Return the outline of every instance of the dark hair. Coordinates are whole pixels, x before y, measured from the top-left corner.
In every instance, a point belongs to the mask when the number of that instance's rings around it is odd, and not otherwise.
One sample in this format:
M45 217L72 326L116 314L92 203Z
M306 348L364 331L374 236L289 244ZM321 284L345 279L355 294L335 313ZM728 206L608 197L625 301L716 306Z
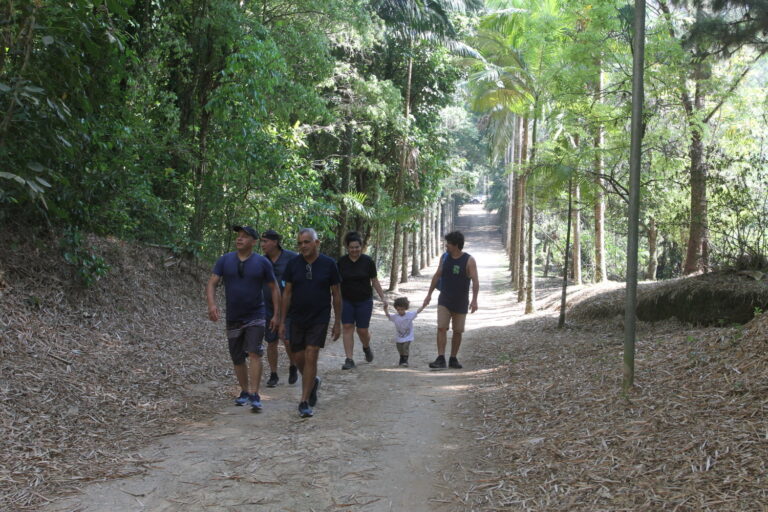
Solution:
M358 242L362 246L363 244L361 235L357 232L355 231L351 231L346 234L344 238L344 242L345 246L349 246L350 243L354 242Z
M394 303L394 307L397 308L401 308L408 309L409 307L409 301L407 297L399 297L395 299Z
M453 231L445 235L445 241L449 243L458 247L459 250L462 250L464 245L464 236L461 232L457 231Z

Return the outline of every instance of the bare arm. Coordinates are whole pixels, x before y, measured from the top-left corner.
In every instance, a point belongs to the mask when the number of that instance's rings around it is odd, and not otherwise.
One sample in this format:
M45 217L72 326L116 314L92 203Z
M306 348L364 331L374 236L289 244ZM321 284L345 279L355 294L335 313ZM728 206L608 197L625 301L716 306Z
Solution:
M469 276L472 281L472 300L470 304L470 308L471 314L478 310L478 305L477 301L479 290L479 281L475 257L470 257L468 262L467 269Z
M280 326L281 297L280 290L275 281L268 283L271 291L271 298L273 306L273 316L269 324L269 329L273 331Z
M371 281L372 284L374 289L377 293L384 304L386 307L387 303L383 290L378 279L379 278L372 278Z
M389 313L388 309L388 305L385 301L383 307L386 317L390 320L392 319Z
M443 258L441 257L440 263L437 270L433 276L430 285L427 295L423 303L422 309L429 305L431 301L431 296L433 291L436 287L440 277L442 273L443 263Z
M214 274L212 274L206 286L206 296L209 319L214 322L218 321L220 317L220 313L215 301L215 294L216 288L221 280L221 276Z
M332 340L337 340L341 333L341 319L342 301L339 283L331 286L334 315L334 323L332 331Z
M292 283L288 282L286 284L282 294L282 306L280 309L280 314L279 339L285 339L285 322L287 315L287 313L290 307L292 295Z

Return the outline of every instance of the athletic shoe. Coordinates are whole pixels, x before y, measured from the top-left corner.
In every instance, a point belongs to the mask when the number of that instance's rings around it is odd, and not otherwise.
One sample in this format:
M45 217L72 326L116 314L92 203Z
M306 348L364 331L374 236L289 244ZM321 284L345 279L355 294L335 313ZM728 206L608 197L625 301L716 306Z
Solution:
M250 395L250 399L251 409L252 412L261 412L262 408L262 404L260 400L260 396L257 392L256 394Z
M354 360L350 358L346 358L344 363L341 368L343 370L347 370L355 368L355 364Z
M271 373L269 378L266 384L267 387L272 388L276 386L279 380L279 377L277 373Z
M321 379L319 377L315 377L314 385L310 393L308 402L310 406L314 407L316 405L318 398L317 394L321 383Z
M365 358L366 362L372 362L374 358L374 355L372 350L369 345L369 347L363 347L364 355L365 353Z
M298 379L298 370L296 366L294 365L290 365L289 370L289 374L288 383L291 385L296 383Z
M305 401L300 403L298 406L298 410L300 415L300 417L305 418L311 417L313 416L313 412L311 408L308 403Z
M429 363L429 368L434 369L444 369L446 368L446 364L445 359L443 355L438 355L434 362Z
M235 405L238 406L243 406L247 404L249 404L250 400L249 395L247 391L241 391L239 397L235 399Z
M401 354L400 359L398 365L404 367L408 367L408 356L402 355Z
M463 367L462 366L458 361L456 357L450 357L449 360L448 366L451 368L457 369L461 369Z

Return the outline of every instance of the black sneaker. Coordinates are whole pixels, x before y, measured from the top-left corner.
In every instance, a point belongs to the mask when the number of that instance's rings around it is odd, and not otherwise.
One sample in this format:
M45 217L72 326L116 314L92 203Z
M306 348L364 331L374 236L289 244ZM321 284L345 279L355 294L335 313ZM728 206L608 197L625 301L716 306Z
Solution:
M290 365L289 369L289 373L288 384L291 385L296 383L298 379L298 370L296 366L294 365Z
M305 418L311 417L313 416L313 412L311 408L307 402L305 401L306 402L302 402L298 405L298 409L300 416L300 417Z
M321 379L319 377L315 377L314 385L310 393L308 402L310 406L314 407L316 405L318 398L317 394L321 383Z
M400 359L398 365L404 367L408 367L408 356L402 355L401 354Z
M429 363L429 368L434 369L444 369L446 368L446 364L445 359L443 355L439 355L433 362Z
M345 370L354 369L356 365L355 364L354 360L350 358L346 358L344 363L340 369Z
M363 347L364 355L365 353L365 358L366 362L372 362L374 358L374 355L372 350L370 346L368 347Z
M449 360L448 366L451 368L457 369L461 369L463 367L462 366L458 361L456 357L450 357Z
M260 397L258 393L251 395L250 396L251 411L257 413L262 411L262 404L260 400Z
M272 388L276 386L279 380L279 377L277 373L271 373L269 378L266 384L267 387Z

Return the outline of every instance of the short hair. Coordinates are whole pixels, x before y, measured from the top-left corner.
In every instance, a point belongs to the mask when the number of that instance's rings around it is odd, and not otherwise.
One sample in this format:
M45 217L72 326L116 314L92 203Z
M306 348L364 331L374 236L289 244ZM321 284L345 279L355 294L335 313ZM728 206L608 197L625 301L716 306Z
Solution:
M300 236L306 233L309 233L313 242L319 239L316 231L312 228L301 228L299 231L298 236Z
M397 308L401 308L408 309L409 307L409 301L407 297L399 297L395 299L394 303L394 307Z
M344 245L349 246L353 242L358 242L362 247L363 243L362 238L358 232L354 231L350 231L345 235L344 240Z
M449 243L458 247L459 250L462 250L464 245L464 235L459 231L454 231L445 235L445 240Z

